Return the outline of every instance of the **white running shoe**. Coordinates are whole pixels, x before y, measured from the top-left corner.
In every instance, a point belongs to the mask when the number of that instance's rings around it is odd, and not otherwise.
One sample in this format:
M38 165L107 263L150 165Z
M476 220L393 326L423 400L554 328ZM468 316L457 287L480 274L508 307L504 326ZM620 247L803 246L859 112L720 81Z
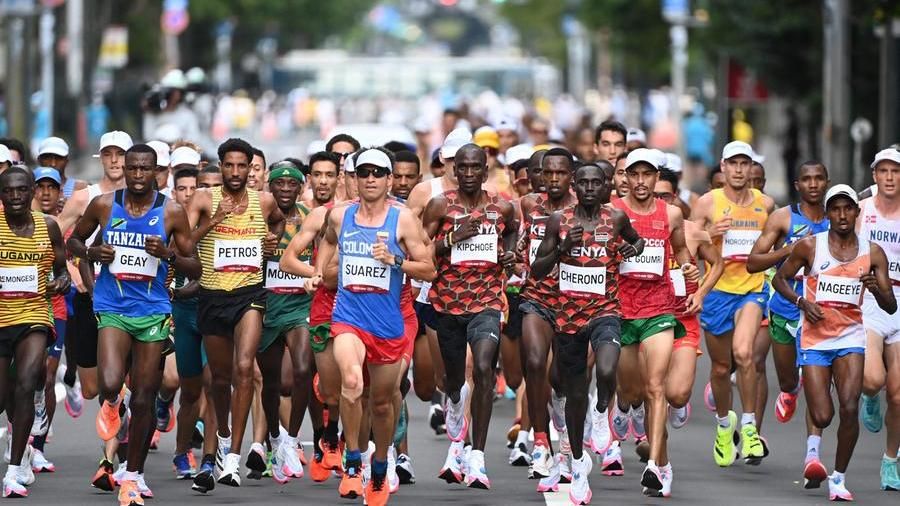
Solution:
M617 403L614 402L612 411L611 413L610 428L614 438L619 441L623 441L626 440L629 434L631 421L631 410L627 413L620 410Z
M35 475L32 468L33 452L33 447L29 444L27 444L18 469L18 474L16 478L19 483L24 486L29 486L35 482Z
M141 497L148 499L153 498L154 494L145 481L145 477L144 473L139 473L136 481Z
M400 479L397 470L397 465L396 450L393 444L388 447L387 462L388 466L387 475L387 481L389 489L389 493L393 494L399 491Z
M554 465L553 459L550 450L542 444L534 446L531 456L532 467L531 465L532 475L535 478L546 478L551 476L552 469Z
M477 450L471 450L468 456L467 463L466 485L470 488L474 488L490 490L490 481L486 474L486 469L484 461L484 452Z
M32 462L31 466L34 472L38 473L45 472L55 472L55 465L47 459L43 453L40 450L34 449L33 453Z
M303 467L297 447L296 438L285 436L282 440L279 448L283 454L283 469L286 476L290 476L294 478L302 478L304 475Z
M217 431L216 435L217 437L217 447L215 457L216 477L221 476L224 470L225 458L230 452L231 444L231 437L223 437L219 436Z
M401 484L415 484L415 475L411 459L408 455L401 453L397 458L397 465L396 467L399 480Z
M571 483L572 478L571 461L571 454L564 454L560 452L556 454L556 459L560 476L560 483Z
M447 434L451 441L461 441L465 439L468 427L468 422L465 416L465 411L466 401L469 394L469 387L467 383L464 383L460 390L458 403L453 403L448 396L445 408L445 422Z
M829 501L854 501L853 495L847 490L846 485L845 478L836 476L832 474L828 481L829 495Z
M569 493L569 497L573 505L585 505L590 504L592 496L592 492L590 488L589 477L593 463L591 458L587 452L583 452L581 459L572 459L572 476L571 487Z
M662 484L663 486L661 492L662 497L671 497L671 492L673 480L673 472L671 463L670 461L667 465L660 468L662 479Z
M609 448L604 456L601 466L601 474L608 476L624 476L624 468L621 454L621 450L619 441L614 441Z
M237 487L241 486L240 465L240 454L228 453L224 459L223 468L218 479L218 483L230 486Z
M662 474L659 468L651 458L647 463L641 479L641 483L643 487L643 494L654 497L660 497L662 494L663 482Z
M591 446L594 452L599 455L604 455L612 441L612 436L609 423L609 419L607 410L601 412L596 409L596 405L592 404L590 410L592 423L591 430Z
M514 445L510 452L508 462L511 466L522 467L531 465L532 461L531 455L528 454L527 447L524 443L519 443L518 445Z
M671 406L668 406L668 422L673 429L679 429L685 426L691 414L691 406L689 401L686 405L680 408L675 408Z
M49 417L47 412L45 391L41 389L35 392L34 397L35 413L32 427L30 432L32 436L42 436L46 434L49 428Z
M559 458L550 457L550 461L549 472L547 476L540 479L536 489L538 493L555 492L559 490L559 484L561 480ZM556 455L567 461L567 459L564 455L558 454Z
M448 483L461 483L463 479L462 465L464 456L464 447L463 442L451 442L446 458L438 477L444 480Z
M2 496L5 498L23 498L28 496L28 490L21 484L17 480L17 476L10 476L8 472L3 481L3 489Z
M117 487L122 480L127 469L127 461L122 461L119 465L117 469L113 472L112 477L114 483Z

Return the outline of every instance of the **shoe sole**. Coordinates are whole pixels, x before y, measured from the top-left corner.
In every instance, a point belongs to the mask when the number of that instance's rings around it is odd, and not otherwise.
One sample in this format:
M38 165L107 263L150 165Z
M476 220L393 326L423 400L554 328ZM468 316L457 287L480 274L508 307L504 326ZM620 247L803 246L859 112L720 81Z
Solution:
M608 476L624 476L624 469L618 463L614 465L618 467L607 468L601 469L601 474Z
M510 466L517 467L526 467L531 464L526 457L522 456L521 456L510 462Z
M362 497L363 493L358 493L355 491L351 491L349 492L340 494L340 497L347 499L353 500Z
M197 491L204 494L211 491L215 488L215 481L211 475L202 475L195 477L192 486L192 490Z
M112 492L115 488L115 484L113 481L112 476L108 474L105 474L101 476L94 479L91 484L95 488L108 492Z
M415 480L413 476L402 468L398 466L397 469L397 474L401 485L402 484L414 484Z
M246 463L246 467L251 470L261 473L265 472L267 467L264 458L254 451L251 451L247 459Z
M641 479L641 485L647 489L652 493L661 495L662 484L658 477L654 473L650 472L644 472Z
M240 482L233 479L227 476L223 476L218 479L217 482L224 485L232 487L240 487Z
M469 483L467 486L469 488L484 490L489 490L490 486L476 479Z
M438 476L439 478L444 480L447 484L458 484L462 482L462 476L460 473L459 475L448 469L443 470Z

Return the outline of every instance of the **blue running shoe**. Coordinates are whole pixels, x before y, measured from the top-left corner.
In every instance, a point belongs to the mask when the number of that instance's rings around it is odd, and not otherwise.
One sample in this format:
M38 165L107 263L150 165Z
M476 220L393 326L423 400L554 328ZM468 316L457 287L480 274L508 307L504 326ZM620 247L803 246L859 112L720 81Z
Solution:
M868 431L876 433L882 429L883 421L880 404L880 400L878 396L869 396L865 394L862 394L862 405L860 411L863 424Z

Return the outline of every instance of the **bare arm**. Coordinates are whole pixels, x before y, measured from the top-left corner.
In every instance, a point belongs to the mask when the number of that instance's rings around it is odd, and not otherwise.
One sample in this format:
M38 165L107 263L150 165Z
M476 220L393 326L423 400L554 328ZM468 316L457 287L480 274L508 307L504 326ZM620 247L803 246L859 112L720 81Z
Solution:
M266 193L260 192L260 198L261 208L266 217L268 228L268 232L264 240L264 256L271 256L280 241L284 231L286 221L284 215L278 207L271 193Z
M784 241L790 225L790 208L786 207L778 210L769 216L762 233L754 245L748 258L746 268L749 273L762 272L784 260L790 253L793 246L790 245L774 249L776 245Z
M299 255L311 246L322 228L328 208L320 207L313 210L304 221L301 228L300 233L294 236L283 253L280 260L280 267L282 271L306 278L312 278L316 272L313 266L300 260Z
M516 246L519 230L519 222L515 210L511 204L507 202L502 202L502 212L504 220L504 229L502 237L503 252L499 259L502 266L509 271L514 267L516 259Z
M67 242L68 250L73 256L92 261L100 261L106 263L112 262L114 255L114 249L106 244L88 247L85 242L100 224L102 219L107 215L111 205L111 196L100 196L91 201L84 213L75 224L74 229Z
M412 212L407 210L402 210L399 219L398 227L401 234L400 239L407 252L408 258L403 263L400 270L411 278L427 281L432 281L436 276L434 261L428 246L425 241L422 226Z
M328 215L324 224L325 230L324 236L319 243L318 248L314 275L311 279L311 286L315 287L321 282L337 251L337 243L339 230L343 219L344 209L334 209Z
M64 293L68 290L71 283L68 273L66 257L66 250L62 235L56 222L49 216L44 217L47 228L48 234L54 254L53 269L54 278L52 282L48 284L47 289L49 294L59 294Z
M171 242L175 244L175 260L173 267L190 279L198 279L202 273L202 266L196 254L195 244L192 239L191 230L187 216L183 208L177 202L171 201L167 207L166 221L171 224L170 234L172 238Z
M561 217L559 213L554 213L549 217L546 227L544 236L538 249L535 255L535 259L531 266L531 275L535 280L540 280L547 276L558 263L561 252L561 242L559 237ZM569 240L567 237L567 244Z
M430 200L425 208L423 215L423 228L429 237L434 240L440 230L442 222L447 213L447 200L441 195ZM449 253L450 249L445 241L438 241L434 243L434 253L436 257L444 256Z
M797 294L791 285L791 281L801 269L808 267L810 258L815 254L815 242L811 236L795 243L793 250L774 276L772 283L775 290L789 301L795 302L798 308L804 312L806 318L813 324L823 319L824 315L818 304L809 301Z
M82 215L88 203L88 193L85 188L84 190L75 191L65 204L62 211L57 218L58 225L61 232L67 232L77 221Z
M612 216L614 224L617 231L617 235L625 241L626 245L619 248L619 251L624 258L640 255L643 251L645 242L632 226L630 220L625 213L617 209L612 209Z
M187 208L187 214L189 223L192 228L192 239L196 244L218 223L225 218L224 213L218 217L218 209L215 218L219 220L215 222L211 216L212 196L208 190L200 189L193 196Z
M872 293L876 301L881 309L890 314L894 314L897 310L897 302L893 292L889 275L887 258L882 248L878 244L870 243L870 249L871 271L861 276L861 280L866 288Z

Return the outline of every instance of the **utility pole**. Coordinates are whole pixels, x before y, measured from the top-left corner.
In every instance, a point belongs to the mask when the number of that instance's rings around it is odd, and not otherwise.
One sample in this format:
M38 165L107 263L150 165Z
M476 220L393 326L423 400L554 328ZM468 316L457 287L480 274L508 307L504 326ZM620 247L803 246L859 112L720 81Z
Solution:
M897 43L896 39L900 34L900 19L887 18L881 28L881 39L879 89L878 150L898 142L897 128L898 114L897 102L898 98L898 87L900 87L900 74L896 68L897 56ZM876 29L876 36L880 30Z
M6 75L6 106L9 136L20 139L30 139L29 125L30 111L30 93L27 87L27 56L28 41L27 18L34 14L34 0L0 0L0 19L6 18L7 46L7 54L6 61L9 70Z
M828 168L835 182L851 182L850 165L849 107L850 103L849 84L849 57L850 49L848 0L823 0L824 40L823 90L823 126L822 145L823 161Z
M46 110L48 122L47 128L51 134L55 131L54 124L54 104L55 100L54 85L54 38L55 16L52 5L48 2L44 2L41 12L39 26L40 30L39 35L39 41L41 56L42 67L41 74L41 86L44 103L42 105Z

